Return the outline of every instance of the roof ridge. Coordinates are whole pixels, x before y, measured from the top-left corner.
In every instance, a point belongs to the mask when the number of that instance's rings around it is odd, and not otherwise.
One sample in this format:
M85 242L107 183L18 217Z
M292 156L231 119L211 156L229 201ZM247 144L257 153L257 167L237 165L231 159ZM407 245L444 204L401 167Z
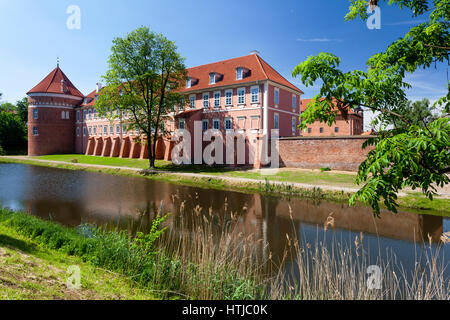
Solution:
M258 63L263 71L264 75L265 75L266 79L270 79L269 78L265 70L263 64L262 66L261 60L262 58L257 54L255 54L257 59Z
M56 67L53 71L53 75L48 84L46 88L46 92L48 90L50 86L53 82L53 81L56 76L57 72L59 68L60 67Z
M210 65L219 63L226 62L233 60L239 59L245 57L251 56L253 54L249 54L238 57L232 58L231 58L214 62L204 64L191 67L187 68L188 69L192 69L196 68L203 67Z
M298 90L303 93L305 93L302 90L288 80L282 75L266 61L260 57L258 56L259 59L263 62L269 67L278 75L284 80L290 84ZM270 79L269 77L268 79Z

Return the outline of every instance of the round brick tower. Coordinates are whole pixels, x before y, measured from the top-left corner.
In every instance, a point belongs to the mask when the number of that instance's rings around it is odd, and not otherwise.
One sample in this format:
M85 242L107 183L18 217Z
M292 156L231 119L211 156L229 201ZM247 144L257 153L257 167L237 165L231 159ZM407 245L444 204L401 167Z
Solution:
M74 108L78 106L82 103L84 96L71 82L58 66L36 86L27 93L29 106L28 109L28 156L71 153L75 152L75 113Z

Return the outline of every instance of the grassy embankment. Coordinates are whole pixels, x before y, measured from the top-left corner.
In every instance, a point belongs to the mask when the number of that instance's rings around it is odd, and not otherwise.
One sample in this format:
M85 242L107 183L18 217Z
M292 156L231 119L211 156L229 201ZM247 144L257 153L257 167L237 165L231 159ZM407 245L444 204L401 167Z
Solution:
M368 276L365 271L369 265L368 254L361 248L363 236L355 238L355 247L344 248L338 244L331 248L325 248L318 242L312 246L299 244L298 238L288 238L288 245L281 261L272 261L272 254L259 239L243 236L236 216L232 214L222 219L209 210L206 214L199 209L181 214L177 232L173 227L162 234L161 220L156 219L151 232L132 237L122 232L101 230L85 225L78 228L68 228L25 214L0 208L0 298L48 299L71 298L93 299L98 298L154 298L149 292L163 298L204 299L370 299L449 299L450 283L444 276L445 265L440 265L433 254L426 259L426 265L417 263L413 278L409 280L394 256L388 262L380 258L376 263L381 266L381 290L374 290L367 287ZM78 265L81 270L82 290L73 292L64 288L64 270L70 265ZM273 267L293 260L298 262L295 272L298 278L295 283L284 283L284 274L276 271ZM184 223L193 224L193 233L184 232ZM275 273L269 272L271 266ZM332 228L332 223L326 226Z
M284 194L316 199L339 201L346 201L351 194L343 191L324 190L325 187L357 188L354 173L335 172L331 171L280 169L278 173L271 175L262 175L256 170L238 170L230 168L201 166L175 166L170 162L158 160L156 164L157 168L155 173L144 175L148 178L160 180L193 186L219 189L224 190L234 190L246 192L258 192L276 195ZM36 165L57 167L67 169L92 171L120 175L130 175L141 176L143 174L126 168L135 168L144 170L148 168L148 160L101 157L78 155L48 155L50 156L33 157L26 160L14 160L6 158L0 158L0 162L7 162L28 163ZM400 197L398 202L403 209L429 210L436 211L445 215L450 214L450 199L436 197L432 202L418 192L407 192L407 196ZM207 178L188 176L177 176L166 172L175 173L179 172L186 173L192 173L209 175L218 178ZM253 182L240 182L223 180L222 177L242 178L256 180ZM124 169L106 168L80 167L75 164L81 164L120 167ZM292 182L316 186L312 188L291 186ZM64 164L45 163L33 160L43 160L64 162ZM267 182L272 181L282 182L282 185L274 185ZM76 159L76 163L72 162Z
M83 261L80 257L72 256L58 250L50 249L43 243L23 234L3 221L0 225L0 300L11 299L18 300L25 299L29 300L44 299L96 300L123 299L154 299L155 295L146 289L139 288L134 282L122 275L96 267L89 263ZM66 283L71 274L67 272L68 268L75 265L80 268L81 289L69 288Z

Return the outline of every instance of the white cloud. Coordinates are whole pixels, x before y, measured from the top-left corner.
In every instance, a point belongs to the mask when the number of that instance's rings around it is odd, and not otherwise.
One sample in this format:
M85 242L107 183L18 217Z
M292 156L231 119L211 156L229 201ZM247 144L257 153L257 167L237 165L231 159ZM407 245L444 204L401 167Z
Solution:
M297 38L296 41L303 42L341 42L344 40L340 39L324 38L313 38L309 39L301 38Z
M426 20L409 20L407 21L401 21L389 23L383 23L384 26L389 26L406 25L417 25L428 21Z

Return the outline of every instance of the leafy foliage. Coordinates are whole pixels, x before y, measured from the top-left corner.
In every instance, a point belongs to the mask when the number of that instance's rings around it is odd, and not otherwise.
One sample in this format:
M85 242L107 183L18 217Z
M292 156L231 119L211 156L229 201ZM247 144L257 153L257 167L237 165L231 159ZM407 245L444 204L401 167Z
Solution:
M12 112L6 111L0 111L0 145L5 152L9 153L21 151L26 149L27 143L27 129L25 124L21 121L20 117Z
M171 105L180 102L181 96L177 91L183 84L186 78L186 72L184 60L177 51L176 45L160 34L153 33L146 26L130 32L125 38L117 38L113 40L113 45L109 59L109 68L104 78L107 85L101 92L96 103L101 115L107 115L111 120L119 119L131 130L137 130L147 138L149 159L151 168L155 166L156 141L164 132L162 119L168 112Z
M356 70L345 72L339 69L341 62L340 58L330 53L321 53L308 59L294 68L293 77L299 76L306 86L313 85L315 81L322 80L323 84L319 93L312 99L302 116L301 129L317 120L332 125L339 111L345 117L349 111L362 107L379 113L374 121L381 129L378 136L369 140L363 147L374 146L359 169L357 183L365 183L359 192L350 199L351 204L360 199L373 207L375 214L379 213L379 202L382 197L388 210L396 211L396 199L398 191L405 187L420 188L431 200L436 191L435 186L442 186L450 181L446 174L450 172L449 145L450 126L448 114L450 109L450 83L447 83L448 94L437 101L432 108L437 112L431 117L429 112L417 112L426 110L421 103L412 104L407 101L405 90L411 87L404 79L406 75L420 68L438 67L444 62L449 63L450 38L449 32L450 0L390 0L388 1L371 1L371 5L383 2L411 10L413 17L422 16L428 21L411 28L405 36L395 41L383 52L374 55L367 62L367 71ZM364 20L368 18L366 1L352 0L346 20L351 20L359 17ZM388 129L393 123L395 128Z

